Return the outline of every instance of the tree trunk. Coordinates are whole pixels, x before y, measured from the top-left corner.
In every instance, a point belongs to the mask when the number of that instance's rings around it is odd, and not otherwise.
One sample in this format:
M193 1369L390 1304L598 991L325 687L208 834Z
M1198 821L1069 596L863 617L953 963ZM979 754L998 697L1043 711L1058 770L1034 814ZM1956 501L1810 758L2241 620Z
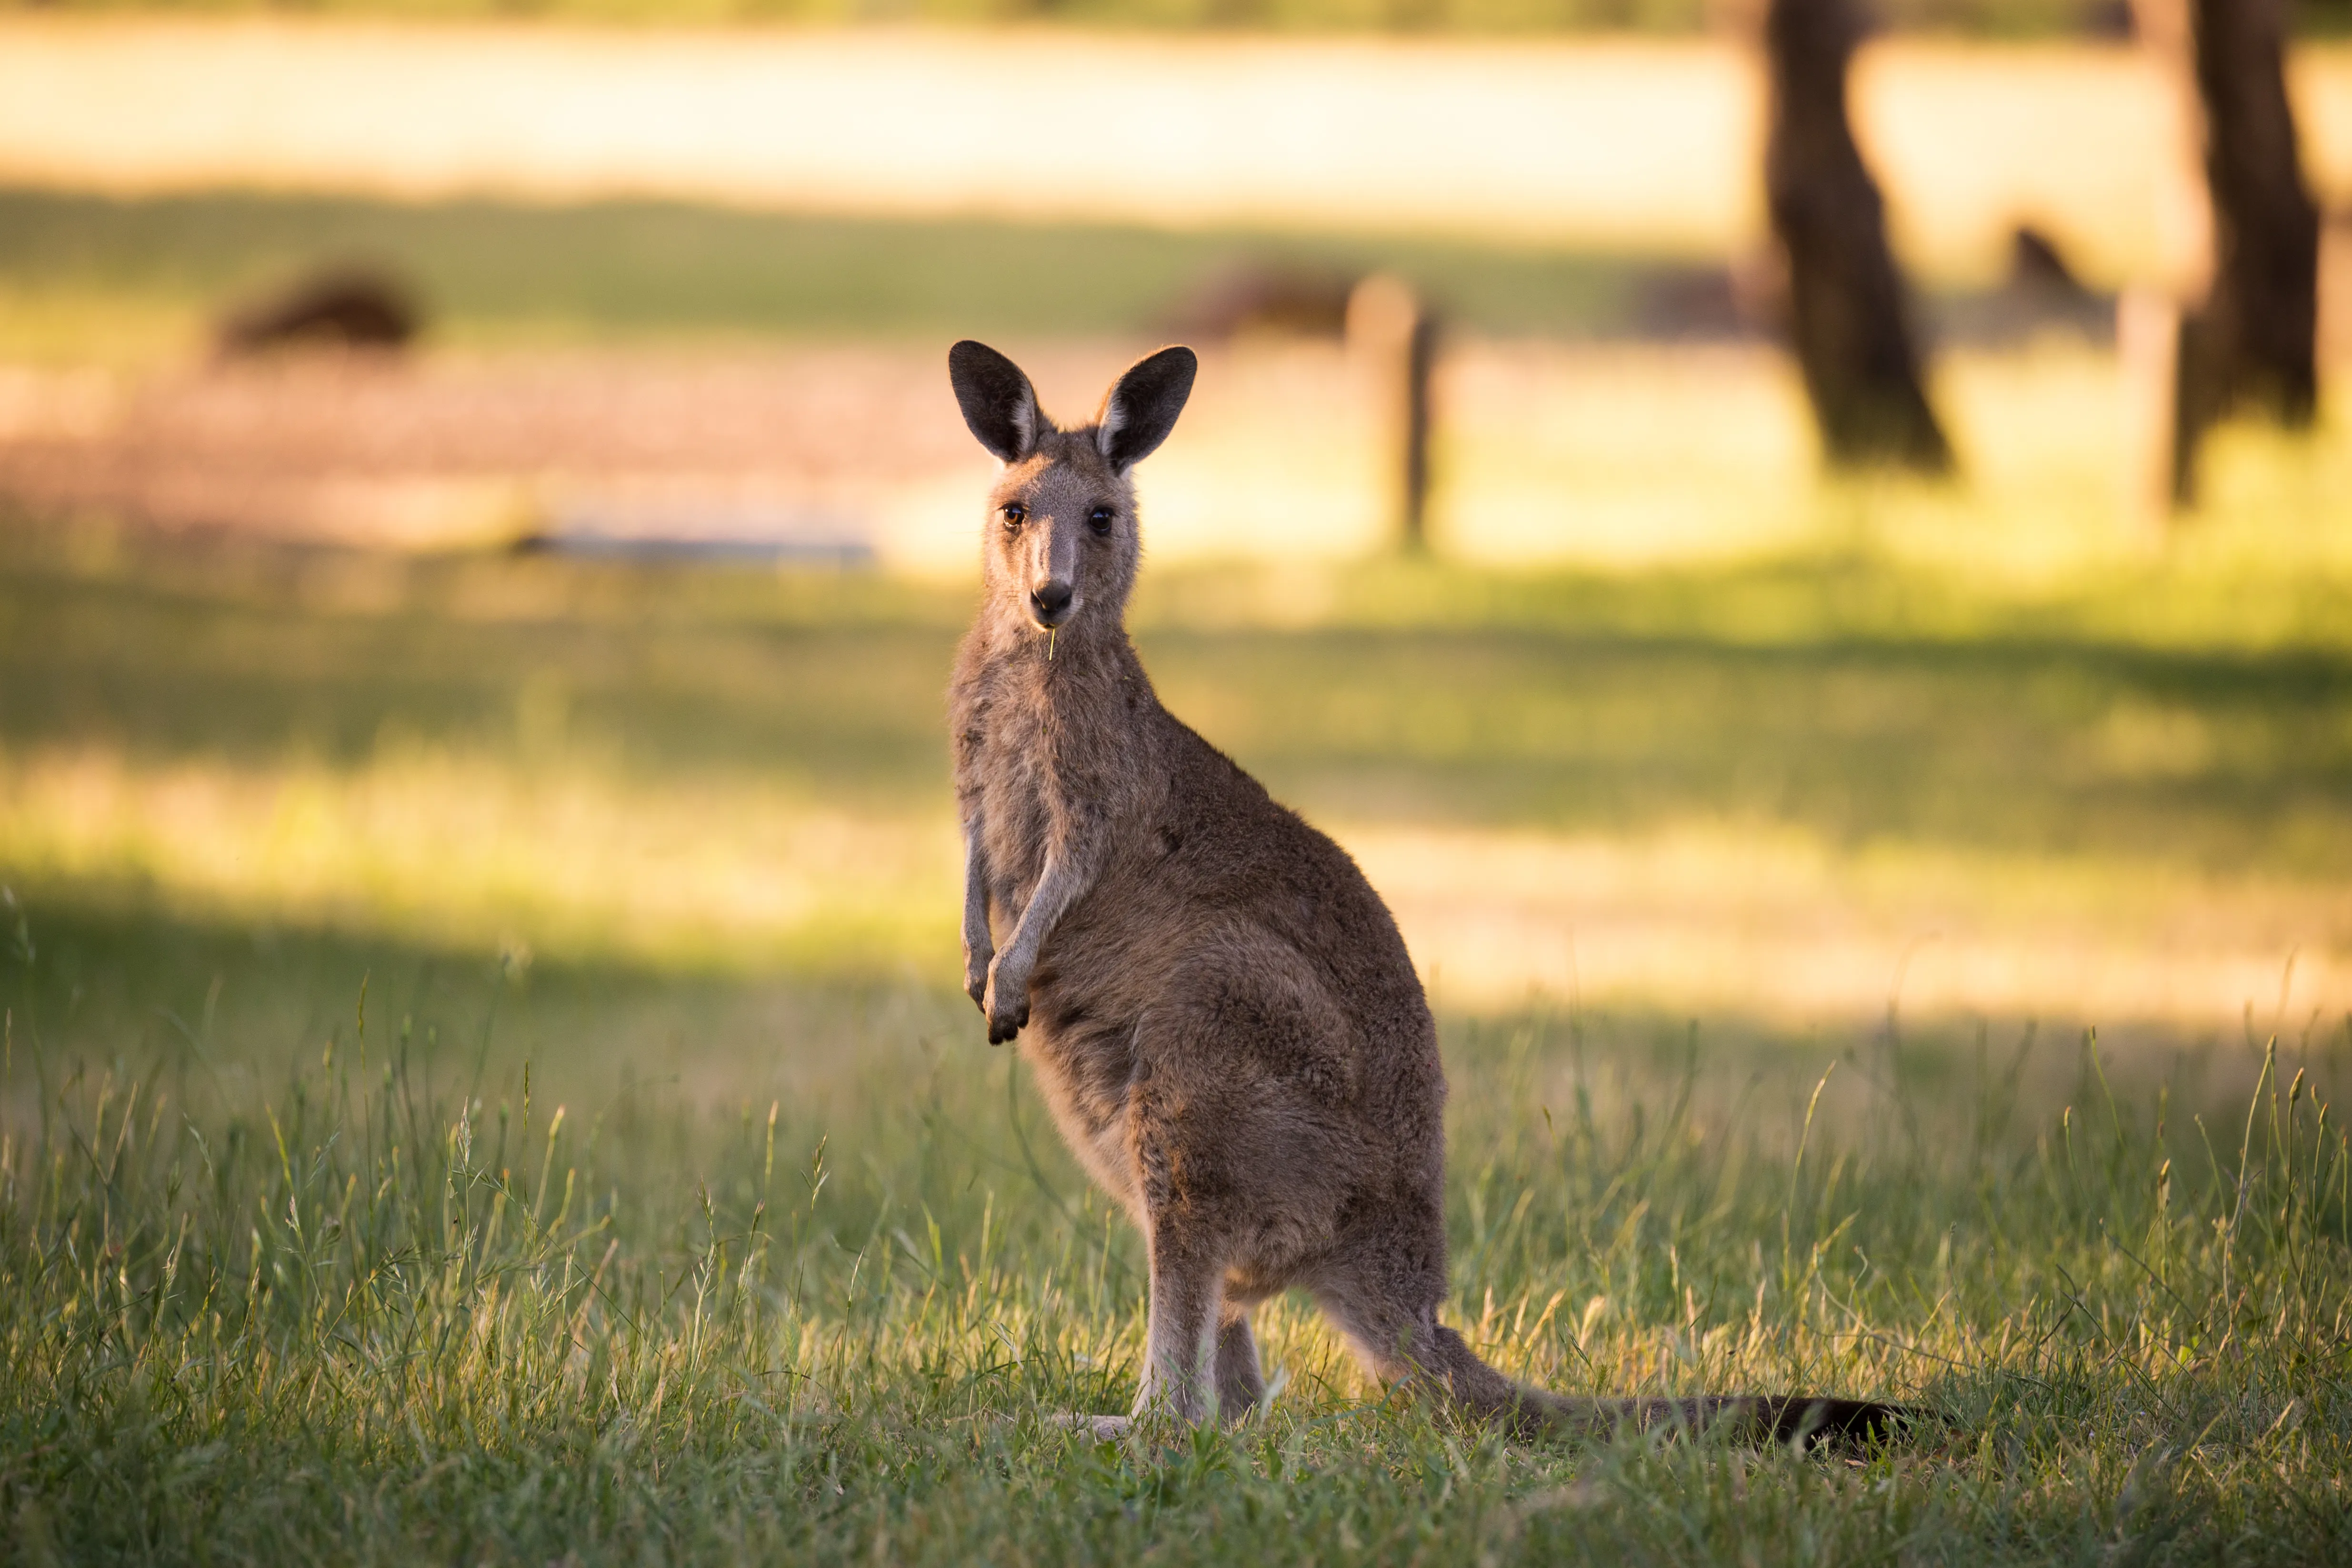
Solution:
M1862 31L1850 0L1769 0L1762 32L1773 99L1766 172L1770 219L1788 262L1790 328L1828 457L1841 466L1895 464L1934 474L1949 470L1951 451L1925 395L1902 283L1885 237L1882 198L1853 137L1845 100L1848 67Z
M2202 351L2220 360L2213 415L2244 402L2291 426L2306 426L2314 418L2316 398L2315 351L2319 214L2305 183L2284 71L2285 6L2284 0L2190 0L2193 72L2203 111L2205 163L2214 217L2215 268L2212 291L2195 329L2214 340Z
M2315 413L2319 215L2302 175L2295 127L2284 81L2285 0L2132 0L2138 33L2194 107L2210 225L2179 325L2173 391L2170 479L2173 501L2185 506L2195 499L2198 447L2207 429L2237 409L2249 406L2293 428L2309 425Z

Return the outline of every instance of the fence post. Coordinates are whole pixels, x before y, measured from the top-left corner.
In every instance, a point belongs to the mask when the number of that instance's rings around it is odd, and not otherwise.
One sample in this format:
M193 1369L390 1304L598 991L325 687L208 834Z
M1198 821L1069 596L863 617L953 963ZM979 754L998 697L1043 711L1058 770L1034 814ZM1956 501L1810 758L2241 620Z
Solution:
M1370 391L1375 413L1376 438L1388 476L1389 520L1402 549L1411 554L1427 549L1426 521L1432 416L1430 391L1438 329L1433 312L1408 284L1390 273L1374 273L1359 281L1350 294L1345 320L1348 356Z

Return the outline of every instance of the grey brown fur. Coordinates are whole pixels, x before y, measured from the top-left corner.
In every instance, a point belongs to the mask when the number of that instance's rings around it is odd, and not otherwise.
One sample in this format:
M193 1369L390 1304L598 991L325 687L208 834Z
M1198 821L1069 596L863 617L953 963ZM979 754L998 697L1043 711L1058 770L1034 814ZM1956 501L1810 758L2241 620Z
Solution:
M950 378L968 424L1005 466L992 493L984 548L985 602L959 652L950 691L957 799L967 847L965 982L996 1043L1018 1038L1069 1146L1141 1229L1150 1260L1147 1356L1135 1415L1160 1412L1191 1422L1244 1413L1265 1396L1249 1315L1270 1294L1304 1287L1374 1375L1439 1394L1464 1414L1520 1431L1723 1422L1756 1435L1884 1428L1889 1408L1851 1401L1746 1397L1630 1401L1572 1400L1514 1384L1483 1362L1437 1314L1448 1291L1444 1213L1444 1082L1432 1014L1391 915L1349 857L1161 706L1126 633L1123 616L1139 558L1131 467L1164 440L1189 395L1197 363L1189 349L1164 349L1125 372L1091 424L1065 432L1047 421L1025 376L1000 353L967 340L950 351ZM1079 1417L1106 1435L1128 1418Z

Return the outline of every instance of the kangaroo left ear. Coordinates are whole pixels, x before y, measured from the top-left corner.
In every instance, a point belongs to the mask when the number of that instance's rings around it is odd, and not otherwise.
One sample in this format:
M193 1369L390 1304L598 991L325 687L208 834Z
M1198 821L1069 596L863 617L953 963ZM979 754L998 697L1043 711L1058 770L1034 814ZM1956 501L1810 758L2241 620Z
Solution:
M1019 463L1035 449L1040 434L1049 427L1042 417L1032 384L1020 368L1001 352L968 339L953 345L948 357L951 384L969 429L986 449L1006 464Z
M1100 451L1115 470L1122 473L1156 449L1167 439L1187 402L1198 371L1197 356L1188 347L1171 346L1146 357L1125 372L1108 392L1097 417L1096 437Z

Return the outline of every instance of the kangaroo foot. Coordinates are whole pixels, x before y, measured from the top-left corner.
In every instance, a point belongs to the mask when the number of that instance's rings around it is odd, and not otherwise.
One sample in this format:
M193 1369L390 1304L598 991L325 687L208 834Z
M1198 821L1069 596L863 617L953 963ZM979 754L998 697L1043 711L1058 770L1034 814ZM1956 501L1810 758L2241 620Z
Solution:
M1057 1412L1045 1417L1047 1427L1086 1437L1097 1443L1110 1443L1121 1440L1133 1427L1133 1417L1125 1416L1094 1415L1072 1412Z

